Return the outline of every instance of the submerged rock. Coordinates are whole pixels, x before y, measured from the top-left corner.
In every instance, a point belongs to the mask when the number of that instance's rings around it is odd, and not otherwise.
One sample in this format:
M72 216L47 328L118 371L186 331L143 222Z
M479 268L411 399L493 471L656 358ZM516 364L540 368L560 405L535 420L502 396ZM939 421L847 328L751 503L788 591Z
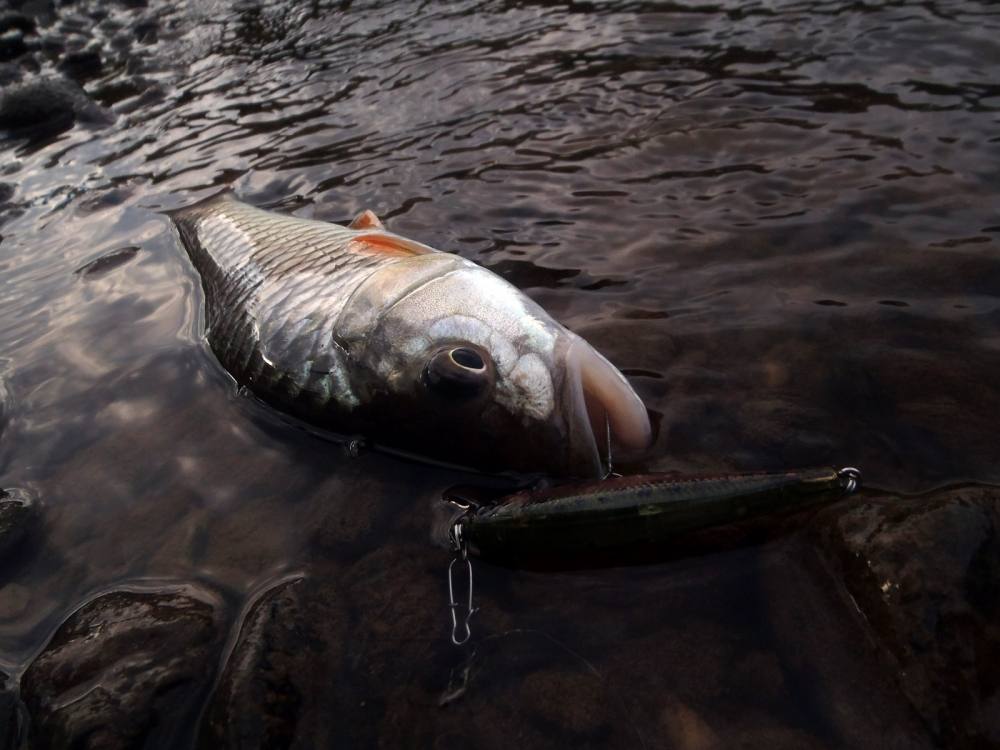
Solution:
M141 248L135 246L128 246L108 252L76 269L75 274L91 279L101 277L126 264L135 258Z
M132 26L132 30L138 42L142 44L147 44L156 43L159 29L159 20L154 14L148 14L139 18Z
M17 747L19 730L18 705L18 700L10 682L10 677L0 670L0 750L13 750Z
M0 33L0 60L5 61L13 60L25 53L28 49L24 39L23 32L17 29L11 29L11 30Z
M39 517L37 502L30 492L20 489L0 489L0 559L2 559L30 536L35 527Z
M342 597L331 587L297 578L278 584L264 593L247 613L232 653L225 667L202 724L200 746L208 748L324 747L342 730L342 720L323 709L344 674L345 646L348 638L347 617Z
M218 600L212 593L192 585L174 589L145 592L121 590L105 594L83 606L67 619L25 673L21 682L22 697L31 717L32 743L37 747L137 748L174 747L187 739L213 677L223 636L219 621Z
M54 134L70 128L77 121L95 124L106 124L110 121L108 113L94 103L79 85L64 78L52 77L43 77L10 86L0 93L0 129L4 129L24 132L30 136Z
M509 637L483 640L470 653L456 649L449 640L445 570L448 558L439 550L405 544L384 546L346 566L317 566L302 577L276 584L250 607L200 727L200 748L429 747L508 747L515 742L531 747L635 748L637 738L601 679L546 638L529 631L510 631ZM497 604L482 595L476 602L484 608L475 625L483 632L501 627L495 618L503 616Z
M35 20L31 17L21 12L15 11L5 11L0 13L0 32L4 32L15 29L27 34L35 32L37 26Z
M79 82L83 82L96 77L102 72L104 62L98 45L79 50L66 53L63 57L58 66L62 72Z
M826 551L840 569L846 587L866 621L895 674L900 689L941 744L951 748L1000 746L1000 678L995 667L1000 656L1000 491L989 488L962 488L909 499L891 497L864 500L827 522L821 533Z
M16 64L4 62L0 62L0 86L5 86L20 81L23 77L23 72L20 66Z
M3 376L0 374L0 435L1 437L10 418L11 398L9 389Z

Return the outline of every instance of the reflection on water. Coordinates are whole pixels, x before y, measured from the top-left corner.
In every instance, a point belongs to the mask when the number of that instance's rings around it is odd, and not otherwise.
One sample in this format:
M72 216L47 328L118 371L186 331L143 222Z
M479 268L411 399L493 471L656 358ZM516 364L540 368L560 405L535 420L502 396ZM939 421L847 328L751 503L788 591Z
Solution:
M0 448L0 484L37 490L46 510L43 541L13 562L0 597L0 666L18 668L84 597L125 578L201 578L239 597L262 582L320 558L346 574L374 550L430 537L431 505L454 475L376 455L347 459L340 448L299 430L237 392L203 345L198 281L160 209L178 207L229 184L250 203L341 222L370 207L396 232L474 259L510 279L629 374L660 426L646 469L700 471L856 463L876 486L915 492L954 480L999 481L1000 265L996 259L1000 94L990 63L999 57L1000 13L990 3L967 1L877 4L824 2L715 4L472 2L414 5L370 2L150 4L155 30L141 34L141 63L111 69L87 86L118 120L106 129L75 128L41 143L6 140L0 249L0 366L13 400ZM762 550L740 558L755 582L730 609L719 583L696 614L697 590L621 621L613 613L662 596L655 581L677 574L673 565L636 575L589 573L575 578L587 591L571 612L595 626L563 633L572 648L618 672L617 689L669 691L667 710L640 703L633 718L647 738L655 725L684 726L691 705L737 711L720 675L736 663L735 696L757 692L761 674L772 674L771 698L742 714L731 730L782 721L811 742L848 742L804 687L811 679L780 642L795 628L739 619L738 608L761 616L795 599L779 580L799 558ZM489 570L483 593L508 621L496 627L565 631L566 608L542 604L563 589L563 580ZM711 633L730 655L702 659L696 636L662 656L673 664L669 686L628 662L644 649L693 629ZM716 682L694 694L690 677L709 662L722 671ZM135 23L137 10L114 9L122 23ZM820 680L832 691L842 675L834 670ZM803 700L812 719L794 724Z

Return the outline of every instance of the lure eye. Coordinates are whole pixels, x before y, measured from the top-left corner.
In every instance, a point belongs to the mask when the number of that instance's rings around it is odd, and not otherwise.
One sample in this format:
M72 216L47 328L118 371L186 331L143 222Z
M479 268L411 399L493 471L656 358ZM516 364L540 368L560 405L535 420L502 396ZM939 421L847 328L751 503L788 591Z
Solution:
M468 396L480 392L492 382L492 372L487 355L479 349L468 346L458 346L441 349L431 357L424 370L424 380L432 389L445 394Z

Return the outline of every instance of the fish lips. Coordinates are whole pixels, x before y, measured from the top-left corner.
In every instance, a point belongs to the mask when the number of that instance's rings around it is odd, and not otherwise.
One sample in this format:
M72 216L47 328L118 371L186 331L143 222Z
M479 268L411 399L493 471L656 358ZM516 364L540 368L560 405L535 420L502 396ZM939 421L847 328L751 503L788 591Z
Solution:
M572 333L565 355L566 370L562 396L564 418L567 426L570 461L578 473L600 476L607 471L609 461L617 454L633 459L649 448L653 436L646 408L623 374L604 357L579 336Z

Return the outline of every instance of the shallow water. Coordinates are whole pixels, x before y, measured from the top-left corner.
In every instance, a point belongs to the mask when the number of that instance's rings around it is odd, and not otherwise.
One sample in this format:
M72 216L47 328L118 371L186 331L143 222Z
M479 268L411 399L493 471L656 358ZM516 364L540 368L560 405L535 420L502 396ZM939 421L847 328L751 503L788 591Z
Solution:
M1000 482L1000 319L999 233L1000 13L994 4L962 2L708 4L472 2L450 4L308 3L193 3L149 6L161 17L158 39L143 46L141 74L163 86L162 101L102 100L119 114L110 128L76 128L41 144L0 141L17 214L0 227L0 358L14 405L0 445L0 486L30 486L45 504L44 541L19 559L0 595L0 665L17 670L84 598L126 579L203 579L231 594L233 601L321 557L345 569L375 549L432 538L433 505L454 474L371 454L356 458L282 420L236 390L202 341L199 282L161 210L184 205L230 184L244 200L305 216L342 221L369 207L394 231L472 259L507 277L626 372L654 415L658 435L647 468L704 471L854 464L875 487L914 492L958 481ZM824 701L795 687L812 678L788 665L798 650L817 651L818 635L789 644L770 614L801 596L785 576L807 554L792 543L689 564L559 577L487 569L481 587L502 628L530 627L557 637L639 706L627 722L648 741L663 720L640 696L658 689L707 711L729 710L733 732L781 724L824 746L850 741L819 707ZM725 671L751 655L777 660L783 679L764 702L740 700L759 691L752 665L731 685ZM670 676L616 654L649 648L656 634L673 639ZM830 665L820 682L835 695L857 676ZM88 85L92 92L135 74L118 68ZM616 617L637 602L664 601L672 602ZM443 593L439 603L442 640L448 637ZM130 23L136 11L114 9L111 16ZM850 631L830 636L847 653ZM498 671L517 674L516 657Z

